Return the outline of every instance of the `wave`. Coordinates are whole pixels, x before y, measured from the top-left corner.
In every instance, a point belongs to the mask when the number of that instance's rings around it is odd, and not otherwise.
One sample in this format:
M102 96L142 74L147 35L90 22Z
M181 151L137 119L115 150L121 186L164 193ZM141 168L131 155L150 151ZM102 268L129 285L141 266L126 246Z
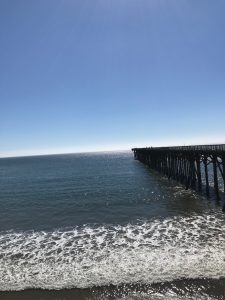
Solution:
M31 288L52 289L75 288L90 288L96 286L103 286L127 284L148 284L171 281L184 278L218 278L225 277L225 228L224 215L220 214L216 215L211 214L202 216L196 215L189 217L176 217L164 219L158 219L137 224L132 224L112 226L88 226L78 227L68 230L57 230L50 232L0 232L0 291L15 290L21 290Z

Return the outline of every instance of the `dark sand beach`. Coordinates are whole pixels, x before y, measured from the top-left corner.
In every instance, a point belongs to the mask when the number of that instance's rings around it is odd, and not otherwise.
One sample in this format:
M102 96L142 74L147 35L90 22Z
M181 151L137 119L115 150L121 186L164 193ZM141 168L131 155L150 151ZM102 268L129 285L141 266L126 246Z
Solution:
M27 300L31 299L38 300L71 300L102 299L140 299L144 300L171 299L216 299L221 300L225 298L225 292L224 287L225 283L225 279L199 279L193 280L179 280L172 282L153 284L150 286L132 285L128 285L101 287L97 287L90 289L82 289L84 290L76 289L52 290L29 289L24 291L8 292L0 292L0 299L9 300Z

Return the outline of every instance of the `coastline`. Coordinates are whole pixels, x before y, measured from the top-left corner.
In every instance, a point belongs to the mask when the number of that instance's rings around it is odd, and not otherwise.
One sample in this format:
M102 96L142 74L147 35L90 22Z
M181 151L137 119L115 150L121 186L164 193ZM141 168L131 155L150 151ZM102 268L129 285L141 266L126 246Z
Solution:
M64 300L81 300L118 299L128 299L126 300L135 299L149 300L158 299L162 300L167 299L208 299L225 299L225 293L224 287L225 283L225 278L214 279L208 278L200 278L196 279L181 279L170 282L156 283L150 285L134 284L124 284L117 286L110 285L110 286L95 287L87 289L80 289L76 288L57 290L34 289L30 289L18 291L4 291L0 292L0 299L9 300Z

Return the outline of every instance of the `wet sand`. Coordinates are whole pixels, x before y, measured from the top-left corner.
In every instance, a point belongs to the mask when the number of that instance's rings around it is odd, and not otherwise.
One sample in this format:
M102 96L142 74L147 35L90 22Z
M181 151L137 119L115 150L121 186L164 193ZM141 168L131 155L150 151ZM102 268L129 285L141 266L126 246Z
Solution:
M82 300L99 299L103 300L110 299L108 300L119 299L129 299L128 295L135 295L135 299L156 299L155 297L157 294L157 300L160 294L161 299L168 299L168 295L170 295L170 300L173 293L175 299L214 299L221 300L225 299L225 278L220 279L199 279L179 280L171 282L159 283L153 284L148 286L144 285L128 285L99 287L95 287L91 289L74 289L52 290L30 289L22 291L10 291L0 292L0 299L3 300L72 300Z

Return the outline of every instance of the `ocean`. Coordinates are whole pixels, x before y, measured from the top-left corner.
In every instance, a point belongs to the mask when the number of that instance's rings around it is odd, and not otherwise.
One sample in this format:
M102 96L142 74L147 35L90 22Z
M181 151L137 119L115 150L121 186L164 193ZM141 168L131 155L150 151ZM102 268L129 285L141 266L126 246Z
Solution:
M183 186L168 180L134 159L131 151L124 152L92 153L6 158L0 158L0 299L9 300L15 299L62 300L122 299L126 300L169 299L225 299L225 215L221 211L221 207L213 198L209 199L192 191L185 191Z

